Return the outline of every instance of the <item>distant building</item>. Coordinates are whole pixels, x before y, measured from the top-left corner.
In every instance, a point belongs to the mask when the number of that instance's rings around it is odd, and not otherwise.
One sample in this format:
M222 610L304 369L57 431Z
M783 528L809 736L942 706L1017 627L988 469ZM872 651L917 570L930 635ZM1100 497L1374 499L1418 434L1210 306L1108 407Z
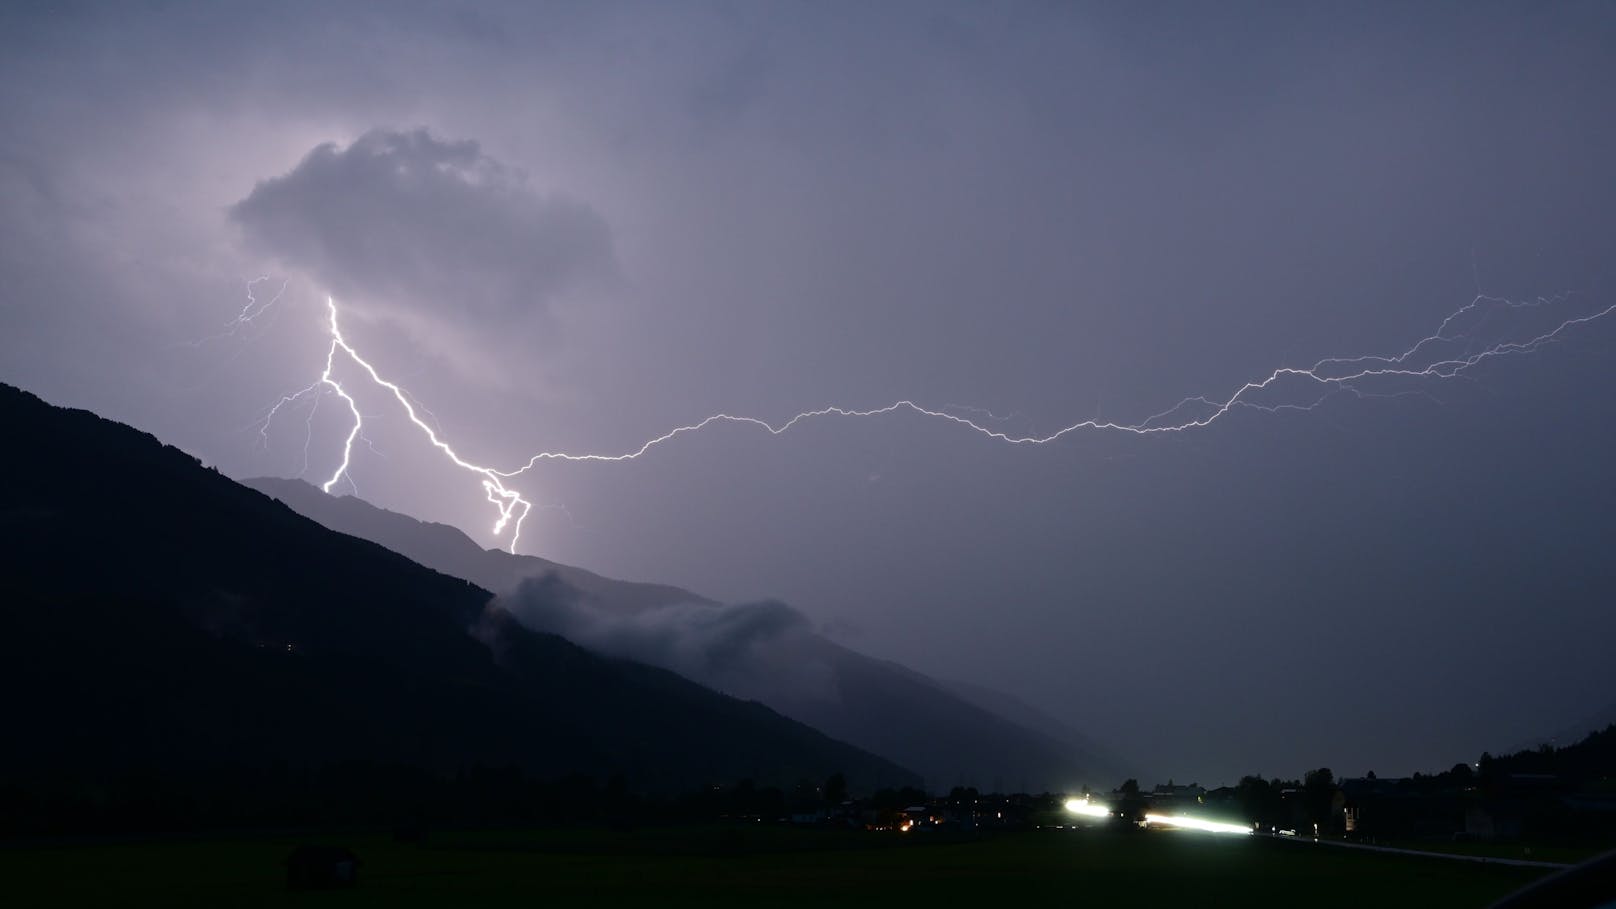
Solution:
M1464 833L1471 838L1483 840L1512 840L1520 837L1525 813L1523 806L1517 803L1494 802L1486 804L1473 804L1466 808L1464 818Z
M1158 813L1192 812L1203 807L1206 790L1197 784L1183 785L1175 785L1170 781L1166 784L1157 784L1146 796L1150 812Z

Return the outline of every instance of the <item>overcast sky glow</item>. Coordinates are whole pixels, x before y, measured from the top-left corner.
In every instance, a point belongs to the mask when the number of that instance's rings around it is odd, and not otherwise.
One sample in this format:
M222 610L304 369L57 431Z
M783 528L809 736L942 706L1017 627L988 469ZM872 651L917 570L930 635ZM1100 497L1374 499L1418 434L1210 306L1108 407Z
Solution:
M259 434L266 408L320 376L327 349L325 295L342 302L345 334L473 461L509 469L539 451L621 451L716 412L778 422L815 407L960 406L1010 433L1040 435L1087 418L1134 423L1193 394L1224 395L1280 366L1405 349L1481 292L1520 300L1571 292L1554 313L1568 318L1616 304L1616 11L1608 4L927 4L862 4L5 4L0 21L0 379L146 429L234 475L329 475L338 462L345 407L300 402ZM543 463L520 479L535 510L522 549L622 577L673 582L722 599L783 598L848 645L922 670L1011 691L1166 775L1209 782L1330 765L1341 775L1439 769L1562 727L1616 698L1606 641L1616 639L1616 493L1606 465L1616 461L1616 323L1595 322L1547 347L1396 398L1335 398L1309 414L1238 412L1192 435L1076 434L1050 446L1005 446L918 414L801 424L786 438L721 424L629 464ZM350 474L360 494L385 507L455 524L496 546L479 483L432 451L383 391L355 389L367 426ZM1485 342L1533 331L1543 311L1497 311L1474 326ZM253 295L282 297L249 324L229 325Z

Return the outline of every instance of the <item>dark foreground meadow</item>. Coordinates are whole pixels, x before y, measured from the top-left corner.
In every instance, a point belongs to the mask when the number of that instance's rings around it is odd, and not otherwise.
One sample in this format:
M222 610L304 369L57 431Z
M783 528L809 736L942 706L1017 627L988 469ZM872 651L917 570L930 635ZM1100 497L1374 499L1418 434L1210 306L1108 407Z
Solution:
M511 906L646 903L660 905L892 904L905 901L1057 900L1063 903L1245 905L1480 907L1542 875L1543 871L1350 851L1252 838L1223 838L1187 831L1127 833L1091 830L1047 830L950 841L938 836L742 827L650 828L632 832L587 830L432 834L419 843L400 843L384 833L311 838L274 837L0 849L0 894L8 905L233 906ZM358 887L347 891L291 892L285 888L282 859L299 842L333 842L353 848L363 862Z

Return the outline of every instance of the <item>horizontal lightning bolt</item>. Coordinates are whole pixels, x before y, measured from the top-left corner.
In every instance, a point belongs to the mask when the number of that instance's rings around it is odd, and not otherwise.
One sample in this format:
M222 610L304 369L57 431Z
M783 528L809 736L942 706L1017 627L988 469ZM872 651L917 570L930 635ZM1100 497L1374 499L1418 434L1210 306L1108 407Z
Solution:
M1237 407L1249 407L1272 412L1285 409L1310 410L1321 401L1304 404L1262 405L1246 399L1288 377L1362 395L1351 384L1356 381L1389 377L1450 379L1491 358L1533 352L1576 326L1592 322L1616 311L1616 303L1592 314L1564 320L1553 329L1524 341L1499 343L1464 356L1440 359L1419 367L1406 365L1422 348L1438 342L1455 340L1446 333L1455 319L1489 301L1514 308L1541 305L1552 299L1521 303L1480 295L1443 320L1437 331L1396 356L1325 357L1309 367L1282 367L1259 379L1247 382L1221 401L1202 396L1188 397L1166 410L1134 424L1094 419L1077 422L1043 435L1015 435L980 424L959 414L931 409L906 399L871 409L852 409L834 406L801 412L776 425L758 418L719 413L663 433L626 452L615 454L578 454L556 451L538 452L518 469L499 472L502 477L514 478L545 460L582 461L625 461L637 459L655 447L684 434L695 432L715 423L749 424L778 436L803 421L826 416L871 417L903 411L954 423L995 440L1015 445L1044 445L1081 430L1111 431L1145 435L1182 432L1209 426ZM1211 409L1201 416L1174 422L1157 423L1195 403Z
M481 476L484 492L499 514L492 530L498 536L509 523L513 528L510 548L514 553L523 521L534 505L504 483L532 469L542 461L617 462L636 460L661 444L719 423L747 425L779 436L802 422L824 417L875 417L904 411L952 423L996 441L1014 445L1045 445L1082 430L1148 435L1184 432L1209 426L1238 407L1271 412L1311 410L1333 394L1344 392L1360 397L1384 397L1425 392L1400 392L1390 395L1365 392L1353 383L1382 378L1452 379L1493 358L1534 352L1575 328L1603 318L1616 311L1616 303L1587 315L1563 319L1552 329L1524 340L1499 342L1460 356L1439 356L1419 366L1417 360L1426 348L1463 339L1464 334L1451 332L1456 321L1486 304L1515 310L1562 303L1564 296L1517 302L1479 294L1443 320L1435 331L1398 354L1323 358L1307 367L1282 367L1261 378L1248 381L1221 399L1200 395L1185 398L1169 408L1132 424L1099 418L1080 421L1042 435L1019 435L987 426L952 411L966 410L987 414L989 421L1004 422L990 413L954 404L933 410L906 398L869 410L831 406L804 411L776 424L755 417L718 413L662 433L625 452L612 454L541 451L513 470L500 470L466 461L418 413L424 411L403 388L384 378L343 336L334 299L327 297L330 339L324 371L316 382L279 400L264 419L260 434L264 436L277 411L304 396L327 388L347 405L353 421L343 443L341 463L321 487L326 493L349 474L354 439L362 438L363 419L356 402L334 375L339 353L363 369L373 382L389 391L415 426L458 467ZM1316 385L1321 393L1309 402L1269 404L1250 399L1288 378ZM1199 409L1200 416L1178 416L1181 412Z

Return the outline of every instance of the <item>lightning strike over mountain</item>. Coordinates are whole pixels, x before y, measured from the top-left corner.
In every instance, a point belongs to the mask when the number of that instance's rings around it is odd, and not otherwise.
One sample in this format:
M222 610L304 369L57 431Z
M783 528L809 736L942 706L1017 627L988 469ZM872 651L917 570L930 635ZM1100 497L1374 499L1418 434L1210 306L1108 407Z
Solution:
M264 417L261 433L265 433L278 410L304 396L328 388L347 405L353 421L343 442L340 463L328 479L321 484L322 491L329 493L337 483L348 477L354 442L363 436L363 416L356 402L334 374L339 351L366 372L372 382L390 392L403 409L411 422L425 434L431 445L445 454L456 466L484 477L482 485L489 502L495 505L499 515L492 528L494 535L500 535L508 524L513 528L509 548L514 552L520 536L522 522L533 506L516 491L508 488L502 483L502 475L495 470L466 461L448 444L441 439L434 427L422 420L411 396L395 383L386 379L348 343L340 328L337 307L332 297L326 299L329 318L330 340L324 368L318 380L305 388L281 398Z
M618 462L636 460L661 444L719 423L746 424L779 436L800 423L820 417L874 417L903 412L948 421L993 440L1013 445L1044 445L1083 430L1149 435L1182 432L1208 427L1238 407L1267 412L1310 411L1335 394L1346 393L1360 398L1428 394L1420 389L1385 392L1364 391L1358 384L1375 380L1445 380L1459 377L1483 362L1500 357L1532 353L1578 327L1597 321L1616 311L1616 303L1587 314L1562 319L1551 328L1518 340L1503 340L1477 346L1477 340L1454 325L1479 309L1520 310L1556 306L1569 299L1564 295L1521 302L1480 294L1444 319L1434 331L1398 354L1324 357L1305 367L1283 367L1243 384L1222 399L1201 395L1188 396L1169 408L1133 423L1094 419L1077 422L1043 435L1017 435L987 426L952 411L987 412L957 404L934 410L907 399L868 409L829 406L801 412L777 424L755 417L718 413L662 433L627 451L619 453L538 452L516 469L502 470L466 461L419 414L426 411L400 386L384 378L347 340L341 330L335 301L327 297L330 340L325 365L317 381L277 401L263 419L259 434L264 437L277 412L305 396L328 389L345 403L353 420L343 441L340 465L320 486L328 493L349 475L354 440L363 438L363 417L354 398L335 375L339 352L362 369L374 383L389 392L428 441L459 468L480 475L487 500L499 511L492 531L498 536L508 524L513 527L510 548L514 553L523 520L535 506L506 483L548 460L582 462ZM1252 400L1287 381L1316 391L1299 402ZM1466 352L1431 353L1427 351L1469 344ZM1006 419L989 415L990 422Z

